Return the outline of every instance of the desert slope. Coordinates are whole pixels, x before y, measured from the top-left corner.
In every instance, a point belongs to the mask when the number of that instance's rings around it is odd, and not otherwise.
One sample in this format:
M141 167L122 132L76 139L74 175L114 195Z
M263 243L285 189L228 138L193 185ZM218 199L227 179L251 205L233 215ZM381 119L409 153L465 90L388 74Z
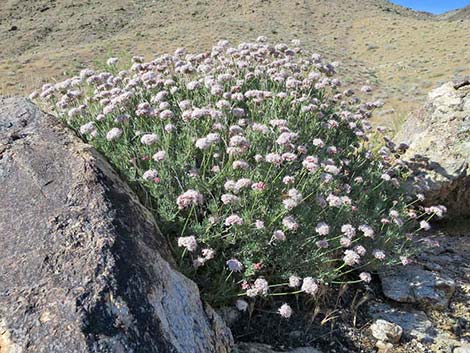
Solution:
M439 17L444 20L451 20L455 21L460 20L460 21L465 20L469 20L470 18L470 4L463 8L452 11L450 11L440 16Z
M398 121L408 112L418 106L429 89L454 77L470 74L470 51L467 36L470 31L470 20L449 21L454 17L439 17L394 5L384 0L294 0L290 1L272 0L214 1L192 0L116 0L112 1L98 0L72 1L66 0L0 1L0 93L26 93L43 82L81 68L110 55L125 55L130 52L148 56L184 46L190 49L206 49L218 39L225 38L235 42L254 39L259 35L266 35L273 41L286 41L296 38L301 39L306 46L326 55L330 59L342 62L341 75L346 83L376 85L375 98L381 98L388 102L379 116L382 122L392 124Z

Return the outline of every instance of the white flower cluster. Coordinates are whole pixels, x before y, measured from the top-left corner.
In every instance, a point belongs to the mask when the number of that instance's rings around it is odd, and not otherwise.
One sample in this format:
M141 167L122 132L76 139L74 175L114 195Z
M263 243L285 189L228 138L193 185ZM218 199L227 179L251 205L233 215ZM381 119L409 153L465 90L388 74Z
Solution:
M299 43L271 45L263 36L253 43L241 43L235 47L223 39L208 52L190 53L181 47L172 54L162 54L147 62L142 56L134 56L128 70L116 71L123 63L116 58L107 60L108 69L102 72L87 69L62 82L44 85L41 91L33 94L105 154L139 192L161 222L164 232L178 245L172 247L184 254L181 265L190 267L196 281L210 294L233 293L250 297L265 296L284 290L317 297L331 281L358 281L351 277L351 267L382 266L389 263L409 264L414 230L429 231L431 226L424 214L442 217L446 210L443 206L408 208L409 200L400 191L401 176L407 165L396 157L403 148L384 138L386 144L375 153L368 149L369 117L382 102L363 102L350 90L341 91L341 82L334 77L335 65L325 63L319 55L300 48ZM287 303L278 310L281 317L290 318L293 311ZM366 284L373 279L368 271L353 275ZM250 305L240 298L235 305L244 312ZM209 286L213 281L230 287L225 291ZM372 87L364 86L361 91L368 94ZM285 284L274 283L283 279Z

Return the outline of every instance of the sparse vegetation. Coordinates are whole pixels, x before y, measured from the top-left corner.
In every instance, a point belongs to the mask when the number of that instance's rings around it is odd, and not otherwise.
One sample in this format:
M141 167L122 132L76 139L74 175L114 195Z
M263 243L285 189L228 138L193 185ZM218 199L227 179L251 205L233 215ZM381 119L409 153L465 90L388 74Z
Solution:
M72 71L91 65L94 59L108 57L107 53L112 50L112 56L119 56L123 52L131 52L143 55L172 51L184 44L189 50L206 51L221 36L235 41L261 34L269 35L276 41L288 41L294 36L304 42L307 47L321 52L330 61L340 61L339 75L353 78L352 86L366 84L370 72L377 74L378 82L373 93L376 100L391 95L394 88L398 89L397 95L404 99L398 105L392 100L385 100L384 110L394 109L396 114L374 118L379 124L394 126L394 120L422 105L423 97L410 92L407 87L410 82L428 91L431 87L422 86L426 81L433 87L439 84L442 77L466 76L470 74L468 63L470 59L466 37L470 30L470 21L450 21L423 13L417 13L382 0L304 1L293 4L286 1L265 1L223 2L218 4L174 1L112 1L92 0L71 5L61 1L52 3L48 0L40 0L33 2L0 2L0 34L3 49L0 53L0 93L15 94L31 90L53 77L61 81L65 70ZM416 68L407 65L415 60L430 61L428 72L416 77ZM373 43L377 48L369 51L364 43ZM8 60L17 63L17 68L7 67ZM456 54L451 60L445 54L453 50ZM403 69L394 65L399 61L404 62ZM11 26L17 26L18 30L10 31ZM457 67L466 69L455 73ZM406 79L398 79L398 74Z

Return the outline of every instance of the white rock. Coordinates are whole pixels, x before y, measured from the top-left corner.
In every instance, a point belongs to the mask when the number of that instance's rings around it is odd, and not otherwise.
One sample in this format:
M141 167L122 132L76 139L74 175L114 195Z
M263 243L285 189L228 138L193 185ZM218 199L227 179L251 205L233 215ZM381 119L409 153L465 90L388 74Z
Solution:
M378 319L372 324L370 328L374 337L379 340L384 342L397 343L399 342L403 332L403 328L398 325L388 321L382 319Z

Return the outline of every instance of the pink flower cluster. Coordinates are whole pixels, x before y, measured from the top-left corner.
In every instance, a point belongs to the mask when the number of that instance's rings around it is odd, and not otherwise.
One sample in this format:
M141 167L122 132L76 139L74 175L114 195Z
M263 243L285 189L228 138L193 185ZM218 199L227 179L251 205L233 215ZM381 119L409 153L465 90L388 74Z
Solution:
M204 200L203 195L197 191L191 189L178 196L176 202L178 206L179 209L184 209L190 206L193 206L202 205L202 204Z

